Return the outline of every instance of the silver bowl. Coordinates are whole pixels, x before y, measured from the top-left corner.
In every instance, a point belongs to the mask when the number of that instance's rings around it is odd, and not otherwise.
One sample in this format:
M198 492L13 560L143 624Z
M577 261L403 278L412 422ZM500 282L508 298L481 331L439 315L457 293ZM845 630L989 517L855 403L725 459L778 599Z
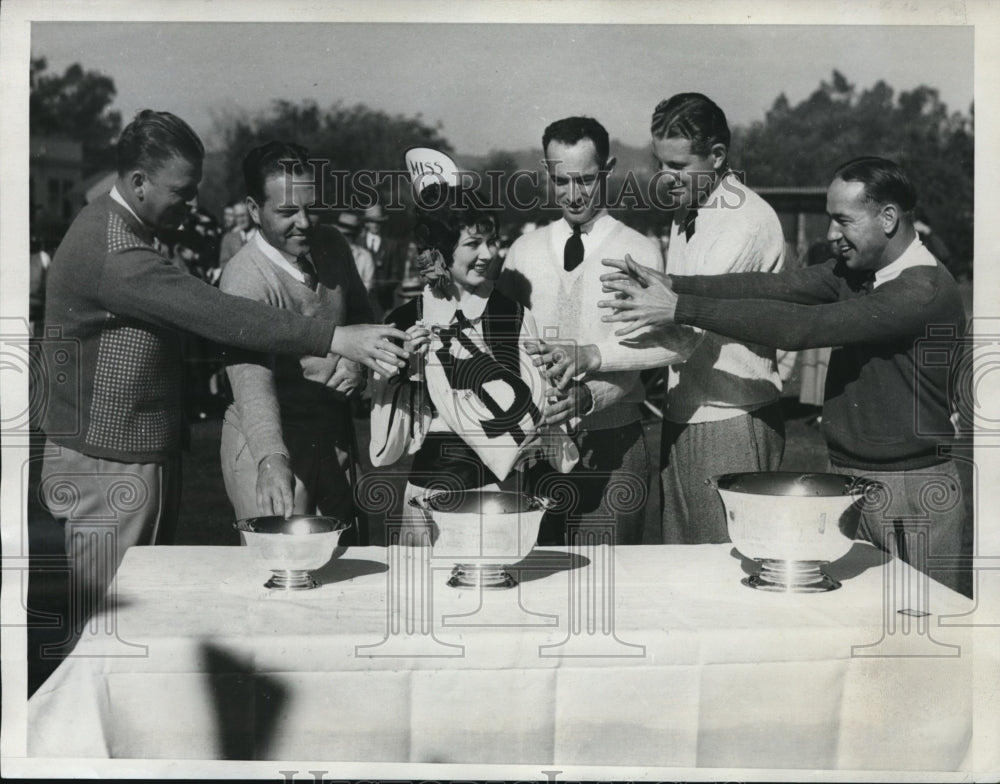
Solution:
M287 518L279 516L264 516L239 520L233 526L242 533L243 543L253 550L257 561L273 572L272 577L265 583L265 587L278 590L305 590L319 587L310 572L325 565L333 555L342 533L350 527L350 523L329 517L302 515L294 515Z
M551 499L504 491L467 490L463 491L437 491L411 499L410 504L428 514L433 522L430 540L435 558L450 558L456 563L448 583L452 587L508 588L518 584L509 571L510 565L521 560L529 554L535 544L542 517L552 505Z
M761 564L760 573L743 579L743 585L762 590L789 592L822 592L838 589L841 584L824 573L820 566L842 558L852 548L860 520L861 501L869 482L850 476L822 473L768 472L746 472L715 476L706 481L717 489L725 508L730 539L742 555Z

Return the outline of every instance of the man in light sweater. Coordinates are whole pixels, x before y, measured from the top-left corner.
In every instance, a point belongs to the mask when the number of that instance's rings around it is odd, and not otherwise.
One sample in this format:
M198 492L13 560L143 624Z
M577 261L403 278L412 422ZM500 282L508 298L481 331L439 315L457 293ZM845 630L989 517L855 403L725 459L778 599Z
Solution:
M51 366L62 370L49 374L43 426L47 439L40 491L52 515L65 527L77 606L86 605L79 622L97 606L128 546L170 542L177 521L183 385L179 333L183 329L229 346L262 352L325 357L329 352L393 373L407 355L391 343L406 336L399 330L377 325L339 326L329 319L309 317L224 293L173 265L156 250L156 235L179 225L197 194L204 154L202 143L186 123L171 113L144 110L124 129L117 144L118 176L111 193L89 203L71 224L50 265L45 318L47 339L42 345Z
M605 299L600 306L616 310L606 321L624 323L623 335L636 328L676 323L694 325L725 335L790 350L834 346L827 375L822 423L832 471L870 477L882 483L881 503L863 510L860 536L923 569L925 555L953 557L960 553L964 508L957 469L945 450L952 437L948 358L957 356L958 341L964 335L965 313L955 280L922 244L912 224L916 193L900 166L883 158L865 157L844 164L836 172L826 195L830 226L827 238L836 257L828 262L775 275L664 276L623 260L607 262L632 277L608 272L604 285L629 299ZM933 576L957 588L959 573L942 571ZM925 546L920 546L919 526L930 526Z
M648 350L658 353L658 365L684 360L696 340L689 334L676 340L673 351L665 347L669 341L636 342L625 346L599 318L593 303L600 294L601 259L627 253L640 264L660 269L659 250L651 241L609 215L604 205L604 187L616 161L610 154L608 132L593 118L571 117L552 123L544 132L542 142L551 189L563 218L517 239L508 252L497 288L532 311L542 338L538 360L550 363L571 342L588 357L573 378L553 379L553 395L560 398L547 409L547 423L555 425L569 422L581 459L568 478L573 491L553 494L568 501L557 514L546 515L538 543L562 543L565 524L579 521L614 522L616 544L640 543L648 488L649 457L638 408L645 394L637 371L617 369L627 365L644 365L638 357ZM536 489L544 493L547 484L567 481L544 463L532 473Z
M715 490L705 484L707 478L721 473L779 469L784 449L784 426L779 401L781 386L774 348L709 332L684 364L667 371L660 456L661 485L663 493L662 540L665 544L729 542L723 506ZM723 111L704 95L684 92L658 104L652 116L653 149L675 210L666 262L666 272L677 276L779 271L783 265L784 242L780 221L772 208L738 179L728 166L729 128Z
M324 358L298 359L277 354L229 363L227 369L235 401L226 410L221 445L223 476L237 519L260 515L323 514L348 520L353 517L352 493L345 473L352 427L347 398L365 384L361 365L330 353ZM373 315L347 240L332 228L313 224L311 211L317 192L306 176L309 167L307 150L297 145L274 141L250 150L243 163L248 210L258 231L227 265L220 282L220 290L340 325L372 322Z

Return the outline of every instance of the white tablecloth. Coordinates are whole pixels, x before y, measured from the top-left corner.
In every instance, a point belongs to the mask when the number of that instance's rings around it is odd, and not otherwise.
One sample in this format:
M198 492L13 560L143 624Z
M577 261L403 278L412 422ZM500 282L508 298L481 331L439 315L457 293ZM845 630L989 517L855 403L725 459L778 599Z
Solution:
M29 701L29 755L38 756L222 759L270 759L882 770L961 770L973 735L973 701L997 697L974 693L974 666L995 666L996 651L974 651L970 629L938 626L939 616L969 612L970 602L860 543L828 571L843 580L842 589L824 594L773 594L740 585L748 567L729 545L596 547L571 553L557 548L535 549L518 589L484 592L445 586L450 564L432 562L430 601L418 602L422 559L400 548L350 548L317 573L322 585L314 591L275 594L262 588L267 575L240 547L133 547L118 572L115 610L83 637L72 654ZM395 596L415 605L397 616ZM898 609L930 612L924 618L900 615ZM905 583L920 589L909 595L898 591Z

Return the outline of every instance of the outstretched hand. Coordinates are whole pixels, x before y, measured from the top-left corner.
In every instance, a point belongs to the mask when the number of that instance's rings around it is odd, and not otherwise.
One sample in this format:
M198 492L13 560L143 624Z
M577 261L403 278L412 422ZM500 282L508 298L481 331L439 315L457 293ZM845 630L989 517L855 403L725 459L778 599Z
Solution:
M673 292L669 276L636 263L630 256L626 255L625 259L604 259L601 263L619 271L606 273L601 276L603 291L616 294L615 299L598 301L598 307L612 309L612 314L602 316L602 322L623 322L625 327L614 332L618 336L628 335L646 326L661 327L673 324L678 296Z
M336 327L330 349L334 353L360 363L383 375L391 376L404 366L409 353L392 341L406 341L407 334L391 325L356 324Z

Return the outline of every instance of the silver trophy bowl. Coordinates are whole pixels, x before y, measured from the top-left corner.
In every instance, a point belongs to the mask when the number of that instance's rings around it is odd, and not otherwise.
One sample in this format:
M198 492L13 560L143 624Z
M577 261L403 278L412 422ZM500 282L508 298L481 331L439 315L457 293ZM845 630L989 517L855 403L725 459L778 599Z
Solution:
M535 544L542 517L552 505L551 499L504 491L434 491L411 499L410 504L426 513L432 521L430 539L434 557L454 560L455 565L447 585L459 587L508 588L516 585L517 581L509 570L510 566L527 556Z
M761 563L760 573L742 579L744 585L761 590L793 593L830 591L839 588L841 584L824 573L821 567L846 555L852 547L860 521L861 501L870 482L850 476L824 473L768 472L747 472L718 475L705 481L716 488L724 504L730 538L741 555Z
M331 559L338 544L341 534L350 527L350 523L329 517L302 515L294 515L287 518L279 516L264 516L239 520L233 526L241 532L244 544L253 550L257 561L272 572L272 576L264 586L270 589L291 591L317 588L318 584L309 572L323 566Z

